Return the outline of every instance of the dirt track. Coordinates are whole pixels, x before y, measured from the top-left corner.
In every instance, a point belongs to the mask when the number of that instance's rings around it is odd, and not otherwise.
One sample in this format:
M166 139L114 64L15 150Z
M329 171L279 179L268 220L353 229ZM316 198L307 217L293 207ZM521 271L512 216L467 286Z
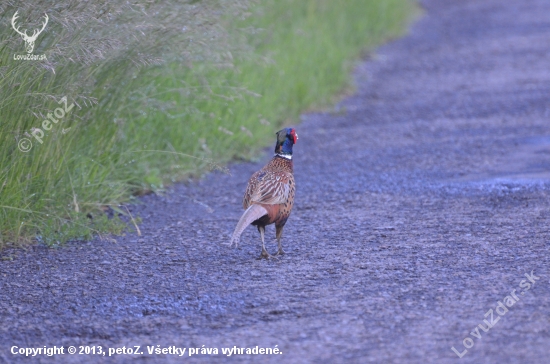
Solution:
M297 129L301 138L295 148L295 173L298 190L294 212L285 228L284 245L287 255L277 261L257 261L260 250L258 232L247 228L237 251L224 246L241 213L240 200L249 176L265 162L230 166L232 176L215 173L194 185L178 185L163 197L148 196L132 212L143 216L142 237L130 236L112 242L95 240L58 249L39 247L1 252L15 260L0 262L0 359L10 363L24 358L10 354L10 346L35 347L46 345L100 345L106 348L141 345L144 356L115 356L116 362L193 361L210 362L367 363L548 363L550 352L550 202L550 2L543 0L437 0L424 2L427 14L413 26L410 34L381 48L356 69L358 93L342 102L334 113L306 114ZM146 344L167 347L276 347L284 353L276 356L161 356L147 355ZM509 309L489 331L470 334L513 289L520 300ZM58 362L99 362L102 358L90 355L55 356ZM532 270L539 279L528 292L518 286ZM460 360L451 347L463 352L466 336L474 344ZM277 246L273 238L268 247L273 253ZM51 361L43 355L34 361Z

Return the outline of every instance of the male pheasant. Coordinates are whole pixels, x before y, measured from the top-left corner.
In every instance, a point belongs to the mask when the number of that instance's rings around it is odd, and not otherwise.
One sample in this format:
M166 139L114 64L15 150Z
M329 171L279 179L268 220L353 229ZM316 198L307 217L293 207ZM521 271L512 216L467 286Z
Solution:
M284 254L281 243L283 228L291 212L293 206L295 193L295 183L293 173L292 148L299 138L294 128L286 128L276 133L277 137L274 156L268 164L251 176L243 198L243 206L245 210L234 231L229 245L237 246L242 233L249 224L255 225L260 233L262 242L262 251L259 259L273 257L266 251L264 239L265 226L274 223L276 228L276 237L278 244L278 252L274 255L280 255Z

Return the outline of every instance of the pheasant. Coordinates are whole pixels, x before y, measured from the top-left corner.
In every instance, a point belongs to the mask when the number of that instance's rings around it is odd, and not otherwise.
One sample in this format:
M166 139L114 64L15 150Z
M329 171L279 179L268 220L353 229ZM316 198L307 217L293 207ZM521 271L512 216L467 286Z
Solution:
M293 206L295 193L295 183L293 173L292 148L299 138L294 128L286 128L276 133L277 137L274 156L268 164L251 176L243 198L243 207L245 211L241 217L234 231L229 245L237 247L241 235L247 226L251 224L256 226L260 234L262 243L262 251L259 259L272 257L265 248L264 235L266 226L274 223L276 228L276 237L278 244L278 251L275 256L284 254L281 242L283 228L291 212Z

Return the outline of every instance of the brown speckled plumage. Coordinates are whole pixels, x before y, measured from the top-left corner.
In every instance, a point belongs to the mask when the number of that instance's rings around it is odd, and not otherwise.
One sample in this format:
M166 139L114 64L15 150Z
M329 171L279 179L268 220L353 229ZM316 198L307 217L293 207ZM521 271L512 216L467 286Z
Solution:
M265 225L275 224L276 230L276 236L279 247L277 255L284 254L281 243L282 232L285 224L290 215L294 202L296 187L293 175L292 146L298 139L294 129L289 128L278 133L278 141L275 149L277 153L268 164L251 176L243 198L243 207L245 211L236 227L232 237L231 243L237 245L240 235L249 224L256 225L262 237L262 253L260 258L267 258L271 257L265 249L264 238ZM286 141L287 137L293 144ZM284 131L285 135L279 135Z

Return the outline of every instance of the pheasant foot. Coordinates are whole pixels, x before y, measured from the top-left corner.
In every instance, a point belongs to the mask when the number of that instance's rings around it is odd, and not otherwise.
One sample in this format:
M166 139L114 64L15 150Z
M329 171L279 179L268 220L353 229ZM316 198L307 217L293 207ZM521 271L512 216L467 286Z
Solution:
M263 249L262 250L261 254L258 258L258 260L264 259L268 260L269 259L278 259L278 258L275 254L275 256L268 253L267 250Z
M225 245L229 247L229 248L233 248L231 247L235 246L233 247L238 248L238 242L236 241L234 242L232 241L228 243L222 243L220 244Z
M283 255L287 253L282 249L282 248L281 246L275 255L276 256Z

